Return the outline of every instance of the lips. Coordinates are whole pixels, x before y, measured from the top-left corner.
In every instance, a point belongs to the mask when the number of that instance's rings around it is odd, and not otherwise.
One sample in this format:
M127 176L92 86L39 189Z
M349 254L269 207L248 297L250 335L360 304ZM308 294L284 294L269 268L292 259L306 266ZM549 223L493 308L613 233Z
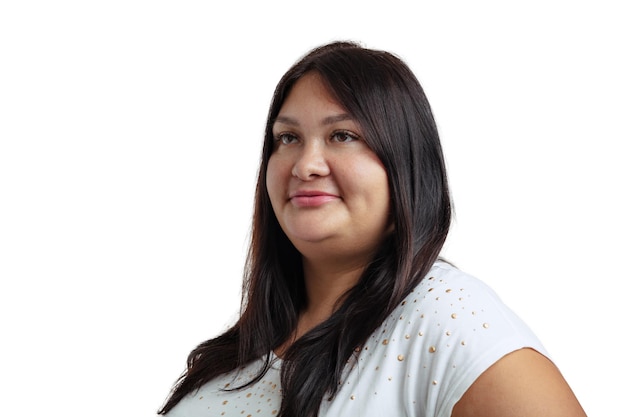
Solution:
M296 207L301 208L318 207L336 200L340 198L338 195L321 191L313 190L301 190L293 193L289 195L289 199L292 204Z

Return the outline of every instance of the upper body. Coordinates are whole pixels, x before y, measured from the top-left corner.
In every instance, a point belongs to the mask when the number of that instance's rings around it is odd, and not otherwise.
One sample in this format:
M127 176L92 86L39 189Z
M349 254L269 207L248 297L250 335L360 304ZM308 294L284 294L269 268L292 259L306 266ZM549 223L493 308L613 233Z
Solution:
M160 413L177 416L246 415L273 415L287 417L395 415L451 417L581 417L585 415L568 386L533 334L485 285L445 264L435 264L450 226L451 210L443 155L433 117L421 86L406 64L392 54L339 42L315 49L289 69L278 84L270 108L257 186L252 234L244 290L244 307L237 323L225 333L198 346L188 357L188 368Z
M427 276L355 353L345 368L340 388L334 398L323 401L319 416L340 417L346 416L375 417L383 415L415 417L450 417L454 407L471 385L490 367L506 356L521 349L527 349L533 355L544 357L548 354L533 333L511 310L507 308L491 289L478 280L445 263L437 262ZM273 416L280 407L281 395L280 368L283 360L272 354L272 366L261 380L240 390L228 390L253 379L263 361L256 361L239 370L221 376L184 398L168 415L175 417L204 417L236 415L253 416Z

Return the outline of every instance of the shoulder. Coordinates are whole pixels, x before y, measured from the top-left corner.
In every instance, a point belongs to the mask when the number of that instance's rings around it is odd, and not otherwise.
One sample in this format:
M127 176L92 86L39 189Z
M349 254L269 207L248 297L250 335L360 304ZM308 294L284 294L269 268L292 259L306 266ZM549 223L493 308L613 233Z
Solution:
M413 294L421 303L422 312L419 317L430 317L428 326L434 329L452 329L438 332L427 344L432 344L431 367L439 369L438 378L446 387L437 393L437 415L458 417L511 415L516 416L546 415L563 416L585 416L584 412L565 380L550 359L544 347L531 330L499 297L491 288L478 279L446 263L437 262L427 276L416 288Z
M436 297L440 297L448 295L448 298L462 298L458 301L470 301L473 297L484 301L487 299L494 299L500 303L499 297L493 290L481 280L459 269L452 265L442 261L437 261L426 276L416 287L414 291L424 296L423 298L437 301ZM433 293L434 297L430 296L426 296L424 292Z
M378 345L385 345L384 350L394 349L393 355L385 355L391 359L402 358L402 367L412 375L407 381L409 392L419 393L418 403L427 404L430 415L450 415L452 407L479 376L501 358L514 351L528 347L547 356L547 353L539 340L523 321L506 305L490 287L480 280L444 262L437 262L432 269L386 320L380 330L373 335Z
M544 354L548 354L533 332L517 314L507 306L493 290L481 280L444 262L437 262L426 277L419 283L411 294L404 300L402 305L403 315L411 316L419 327L430 329L430 341L451 351L451 354L475 357L493 352L492 356L503 355L513 350L523 347L532 347Z
M431 326L438 327L446 326L462 332L471 334L481 329L485 330L490 329L498 332L517 331L525 332L530 331L523 322L500 298L489 286L477 278L460 270L453 266L444 262L437 262L424 278L401 304L397 310Z

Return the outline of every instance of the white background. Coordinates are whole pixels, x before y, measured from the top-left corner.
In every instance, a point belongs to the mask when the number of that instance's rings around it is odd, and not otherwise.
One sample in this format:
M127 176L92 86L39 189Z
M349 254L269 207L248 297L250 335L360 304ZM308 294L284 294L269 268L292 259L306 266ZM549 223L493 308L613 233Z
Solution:
M457 216L444 254L458 266L489 283L540 336L590 416L612 415L623 410L624 292L624 167L626 68L624 62L625 16L615 1L388 2L348 1L170 2L158 1L6 1L0 4L0 383L0 414L14 416L152 416L184 366L187 353L198 343L224 330L237 314L256 171L266 112L273 88L284 71L310 48L334 39L350 39L397 53L410 64L426 90L437 118L448 163Z

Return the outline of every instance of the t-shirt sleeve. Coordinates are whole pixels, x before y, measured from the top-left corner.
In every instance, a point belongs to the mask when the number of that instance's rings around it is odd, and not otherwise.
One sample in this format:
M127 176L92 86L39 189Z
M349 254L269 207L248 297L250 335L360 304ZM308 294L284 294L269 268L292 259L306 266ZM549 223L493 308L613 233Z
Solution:
M531 348L546 356L547 352L538 339L523 321L501 301L491 288L477 279L450 267L431 282L426 282L423 291L427 293L422 302L422 331L427 343L421 345L421 364L416 364L426 379L420 386L423 403L427 409L425 415L432 415L438 417L449 417L454 406L477 378L487 369L505 355L521 348Z

